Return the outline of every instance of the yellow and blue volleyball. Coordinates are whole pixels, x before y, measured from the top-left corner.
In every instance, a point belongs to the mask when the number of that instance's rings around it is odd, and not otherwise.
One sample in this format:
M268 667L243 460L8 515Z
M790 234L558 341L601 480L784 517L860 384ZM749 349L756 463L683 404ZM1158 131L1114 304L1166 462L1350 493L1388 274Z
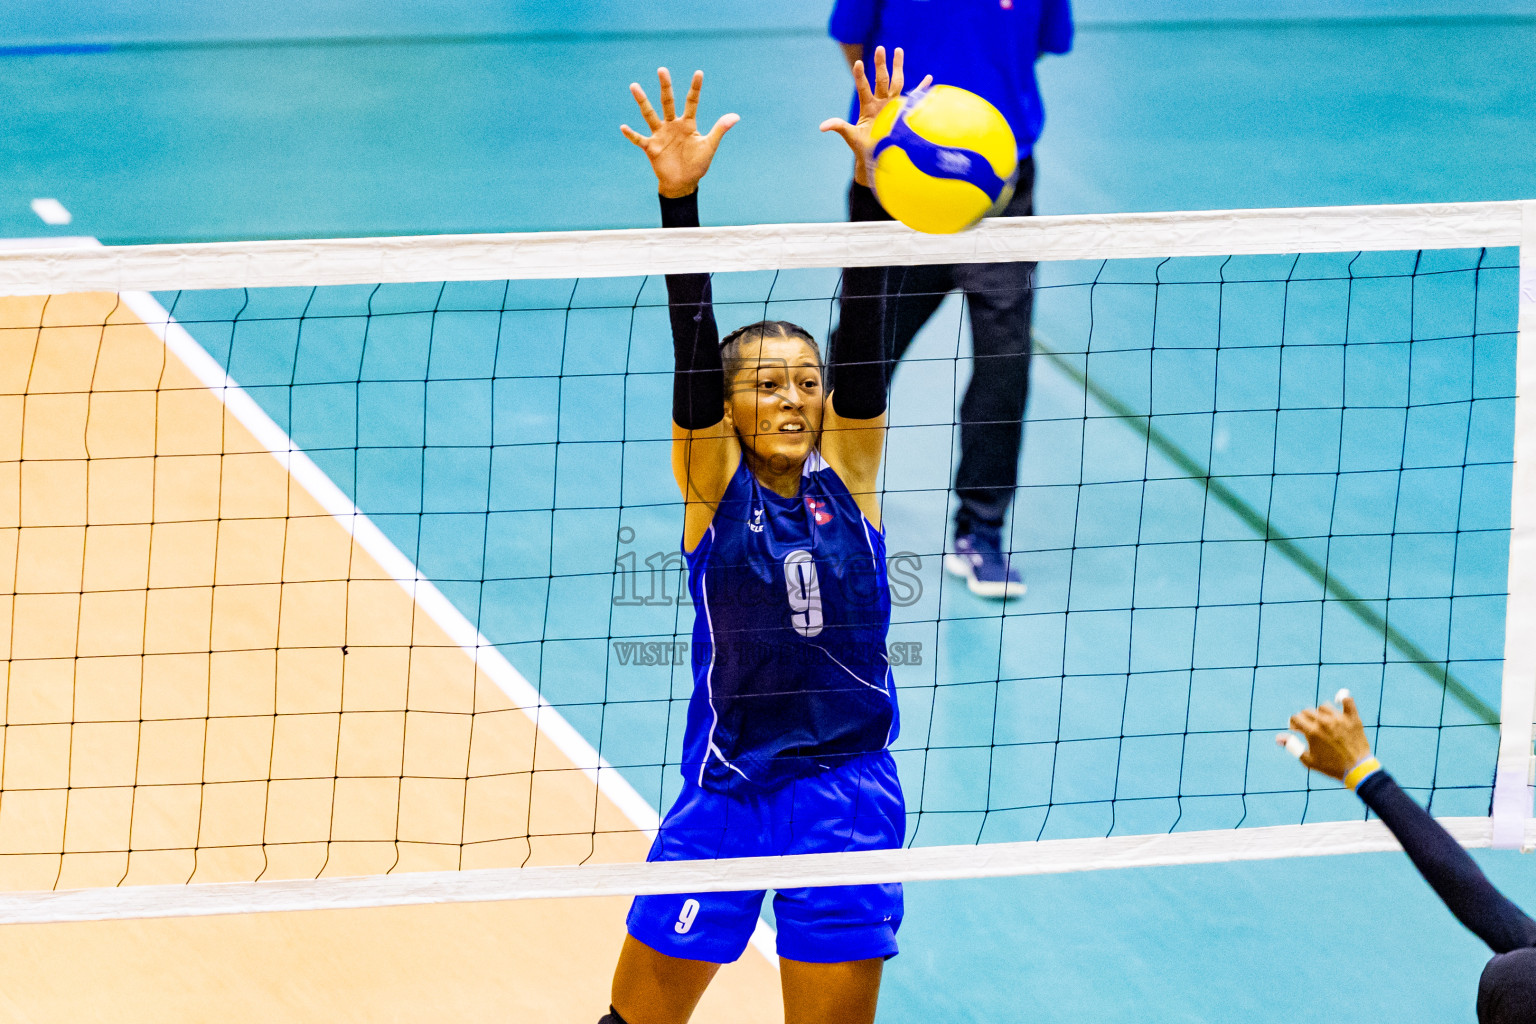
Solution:
M1000 211L1012 198L1018 166L1016 142L1006 119L993 105L974 93L952 86L936 85L909 94L898 103L888 103L871 126L873 188L884 209L896 219L920 232L953 233L969 228L989 213Z

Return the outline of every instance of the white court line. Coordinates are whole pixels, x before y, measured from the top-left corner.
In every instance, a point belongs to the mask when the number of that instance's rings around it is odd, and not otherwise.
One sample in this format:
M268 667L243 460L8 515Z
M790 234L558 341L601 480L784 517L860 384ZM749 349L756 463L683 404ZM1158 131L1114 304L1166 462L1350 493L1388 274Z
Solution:
M653 839L659 826L658 813L492 644L289 437L152 295L142 292L122 292L121 299L268 450L286 470L405 590L412 599L530 719L540 734L551 741L646 835ZM752 942L773 965L777 965L774 930L760 918Z
M72 214L55 198L36 198L31 201L30 206L34 213L45 223L51 225L66 225L72 222Z
M64 293L74 291L130 291L520 279L553 279L940 263L1407 250L1514 246L1520 244L1521 203L1499 202L994 218L958 235L924 235L895 222L769 225L682 229L651 229L140 245L34 252L0 252L0 295Z
M86 236L43 236L36 237L0 238L0 252L20 250L91 248L99 248L101 244L97 238Z
M653 837L659 823L657 811L579 734L435 586L292 440L169 313L154 297L142 292L123 292L120 298L267 449L293 478L405 589L415 602L531 720L535 726L638 826Z

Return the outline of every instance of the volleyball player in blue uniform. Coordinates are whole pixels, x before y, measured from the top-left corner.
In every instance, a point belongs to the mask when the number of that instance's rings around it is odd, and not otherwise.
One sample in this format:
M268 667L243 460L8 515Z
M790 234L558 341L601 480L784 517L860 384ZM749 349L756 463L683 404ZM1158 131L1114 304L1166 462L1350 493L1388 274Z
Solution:
M682 793L665 816L648 859L654 861L893 848L904 840L905 808L889 745L897 730L897 704L885 647L891 613L877 480L883 450L887 379L880 344L882 270L849 271L834 367L837 390L824 396L822 359L812 335L794 324L764 320L719 339L707 275L667 276L674 349L673 470L685 500L683 544L696 616L693 649L694 691L685 728ZM896 954L902 887L892 884L779 890L774 901L787 1023L873 1022L883 959ZM720 965L738 959L755 931L764 891L643 896L633 901L606 1024L684 1024ZM698 133L695 118L703 74L697 72L678 118L669 75L660 69L660 116L637 84L630 87L653 134L621 129L649 158L658 180L665 227L698 227L697 188L735 115L723 116L706 136ZM861 81L869 119L902 88L899 52L890 77L879 54L875 88Z
M1476 1002L1478 1024L1536 1024L1536 923L1494 887L1461 845L1396 783L1373 755L1354 700L1345 695L1340 710L1328 703L1296 713L1288 724L1309 742L1300 759L1305 766L1334 778L1351 788L1394 834L1417 869L1459 921L1487 944L1494 954L1481 973Z

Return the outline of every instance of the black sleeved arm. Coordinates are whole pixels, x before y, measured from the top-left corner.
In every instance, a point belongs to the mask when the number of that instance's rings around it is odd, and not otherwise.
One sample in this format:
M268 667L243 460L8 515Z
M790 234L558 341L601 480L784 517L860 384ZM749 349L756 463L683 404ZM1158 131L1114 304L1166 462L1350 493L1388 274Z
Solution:
M710 277L705 274L674 274L666 276L674 354L673 421L685 430L699 430L715 425L723 419L725 384L717 324L713 313ZM697 196L696 192L678 199L660 198L663 228L699 226Z
M872 419L884 413L887 407L888 363L884 349L887 271L884 267L858 267L844 269L839 326L832 343L831 359L834 388L831 398L834 410L840 416L852 419ZM853 205L875 203L872 191L862 186L854 185Z
M1357 794L1389 827L1422 875L1460 922L1486 943L1497 954L1536 945L1536 923L1496 889L1462 847L1427 812L1405 793L1385 770L1379 770L1368 777L1357 786Z

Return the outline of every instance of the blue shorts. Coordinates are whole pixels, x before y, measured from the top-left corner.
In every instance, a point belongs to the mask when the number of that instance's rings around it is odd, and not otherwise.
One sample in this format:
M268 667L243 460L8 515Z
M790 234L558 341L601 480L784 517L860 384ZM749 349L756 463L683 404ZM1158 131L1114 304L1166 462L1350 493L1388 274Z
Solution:
M905 837L905 807L892 756L883 750L797 781L769 793L739 798L708 792L689 780L663 821L647 861L666 861L898 848ZM785 959L814 963L836 963L896 955L896 934L904 914L901 884L881 884L777 890L774 901L778 954ZM758 921L764 890L640 896L635 899L626 922L630 935L651 948L674 957L720 963L736 961L746 947Z

